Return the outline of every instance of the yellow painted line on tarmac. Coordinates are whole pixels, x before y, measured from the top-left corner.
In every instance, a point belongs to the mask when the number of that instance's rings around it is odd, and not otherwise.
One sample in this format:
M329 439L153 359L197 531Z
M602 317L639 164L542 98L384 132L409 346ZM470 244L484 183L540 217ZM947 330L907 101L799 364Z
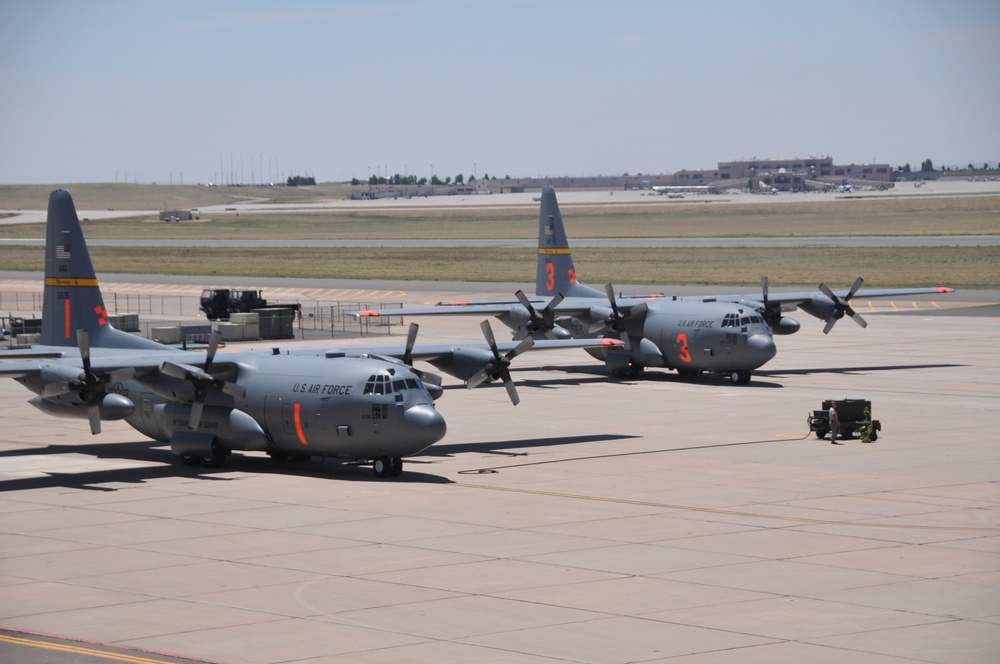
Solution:
M0 642L24 646L90 656L101 659L126 662L137 664L164 664L170 660L154 659L147 657L106 651L80 646L56 643L34 639L29 639L0 634Z

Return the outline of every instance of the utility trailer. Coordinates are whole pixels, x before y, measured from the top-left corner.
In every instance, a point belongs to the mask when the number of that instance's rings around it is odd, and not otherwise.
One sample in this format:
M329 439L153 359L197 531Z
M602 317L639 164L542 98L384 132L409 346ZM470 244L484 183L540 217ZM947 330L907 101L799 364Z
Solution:
M200 299L200 310L205 313L209 320L229 320L232 313L245 313L265 309L289 309L295 317L301 314L301 303L270 303L262 297L262 291L258 290L212 289L203 289Z
M871 419L871 400L859 399L823 400L821 410L814 410L807 418L810 430L816 433L817 438L825 438L830 432L831 428L829 414L829 410L832 405L836 410L840 425L836 437L844 439L860 438L862 442L875 442L881 429L881 422Z

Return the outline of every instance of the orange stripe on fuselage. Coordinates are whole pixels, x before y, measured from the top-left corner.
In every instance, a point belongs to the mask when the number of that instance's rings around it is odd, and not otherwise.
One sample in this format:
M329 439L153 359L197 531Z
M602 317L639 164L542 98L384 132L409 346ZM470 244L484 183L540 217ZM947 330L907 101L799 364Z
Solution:
M295 428L301 444L308 445L308 443L304 435L301 420L301 404L297 403L294 406L294 418Z

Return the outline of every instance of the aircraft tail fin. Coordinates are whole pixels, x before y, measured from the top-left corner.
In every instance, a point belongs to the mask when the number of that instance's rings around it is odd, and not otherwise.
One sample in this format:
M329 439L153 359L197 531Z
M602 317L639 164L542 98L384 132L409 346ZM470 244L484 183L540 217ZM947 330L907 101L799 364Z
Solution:
M162 348L159 344L115 329L111 324L71 195L65 189L57 189L50 193L48 212L45 257L45 270L41 345L71 347L77 346L77 329L88 329L91 345L95 347L139 348Z
M538 252L536 280L536 296L554 296L560 294L567 297L605 297L604 293L583 285L578 279L554 189L547 185L542 191L539 221Z

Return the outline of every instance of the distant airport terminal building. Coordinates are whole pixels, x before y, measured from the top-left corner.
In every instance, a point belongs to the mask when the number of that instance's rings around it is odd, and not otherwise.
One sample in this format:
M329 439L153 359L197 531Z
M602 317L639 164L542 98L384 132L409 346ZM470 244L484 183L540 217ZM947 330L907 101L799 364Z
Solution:
M614 176L490 179L489 188L494 191L528 191L551 185L558 189L564 189L649 188L654 186L689 187L719 191L738 189L753 191L777 190L782 191L801 191L835 189L846 184L858 187L882 187L891 185L893 170L890 164L836 165L831 157L802 159L744 160L719 163L714 170L681 170L672 174L623 176Z
M849 185L855 188L882 188L892 186L893 168L888 164L858 164L838 165L828 156L816 158L773 159L761 160L756 159L720 162L715 169L699 170L681 170L672 174L568 177L497 178L470 179L465 185L359 186L352 193L352 198L376 198L410 196L483 194L539 191L545 186L552 186L559 190L650 189L655 186L716 192L734 189L754 192L830 190Z

